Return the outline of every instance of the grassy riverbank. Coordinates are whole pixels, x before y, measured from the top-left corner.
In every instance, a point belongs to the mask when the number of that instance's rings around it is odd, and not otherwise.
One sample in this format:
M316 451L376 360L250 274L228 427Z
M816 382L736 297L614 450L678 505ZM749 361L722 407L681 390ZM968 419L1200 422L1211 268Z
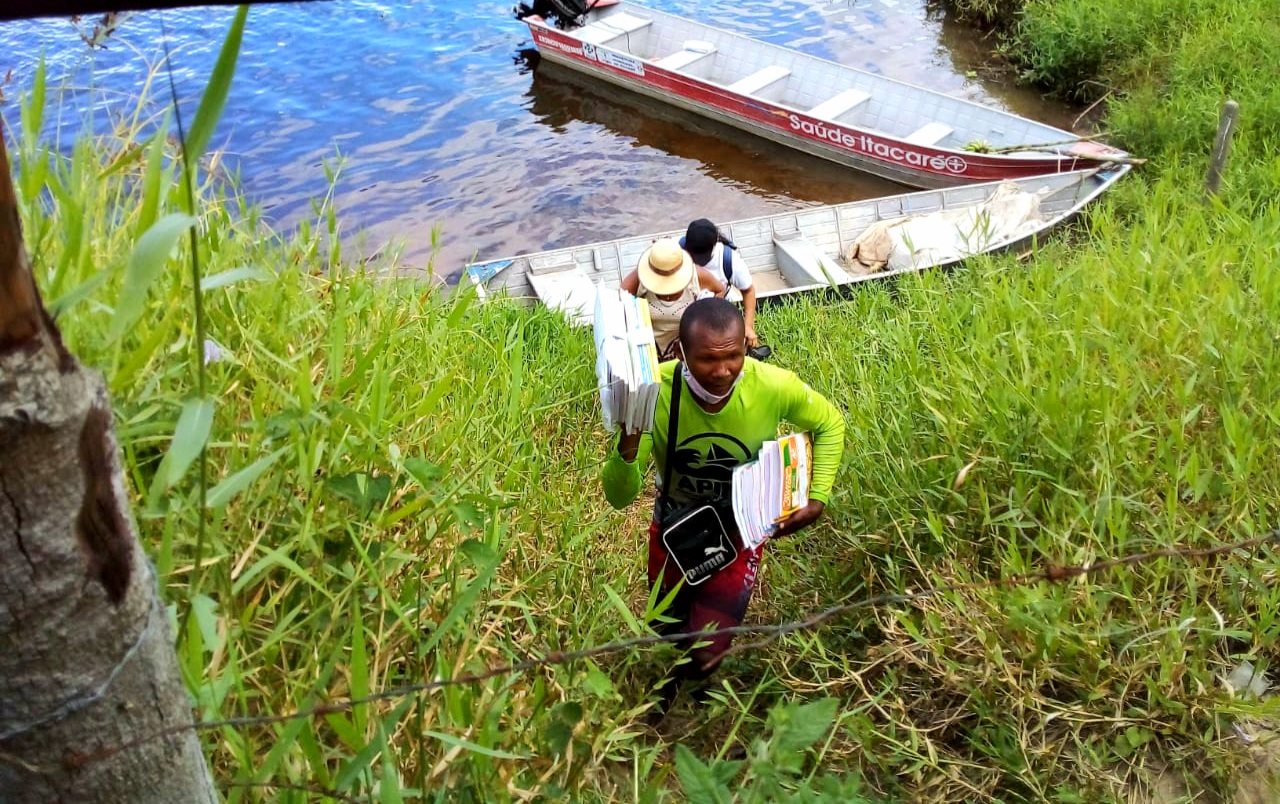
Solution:
M643 634L642 504L615 514L602 501L595 475L606 441L596 420L591 344L547 312L448 297L365 273L328 273L341 262L334 210L293 241L264 237L251 209L206 186L202 245L207 336L226 351L206 368L215 403L203 569L197 570L194 470L168 490L154 482L184 400L195 392L190 273L174 260L147 293L142 316L114 340L111 327L134 240L176 197L164 153L122 145L136 134L86 144L53 165L33 142L15 144L27 240L71 349L108 374L139 522L177 615L191 610L179 651L203 718L287 712L344 697ZM829 518L767 558L753 622L799 619L824 607L887 592L1006 578L1166 546L1209 546L1277 525L1280 470L1279 217L1269 196L1279 171L1272 59L1245 53L1275 14L1262 1L1233 4L1218 61L1200 57L1211 42L1210 17L1189 9L1175 38L1161 31L1166 4L1128 4L1133 31L1093 0L1029 6L1012 46L1026 65L1042 64L1046 78L1065 86L1086 67L1124 93L1111 108L1121 143L1152 160L1072 232L1025 261L977 260L967 271L905 278L838 304L805 301L765 312L760 325L780 361L826 392L847 413L848 445ZM1246 555L1206 565L1163 559L1061 585L988 586L865 611L730 658L717 700L701 712L681 707L675 736L661 737L641 727L647 690L671 652L655 648L392 699L348 712L266 726L225 727L203 733L227 800L318 800L321 788L379 800L772 800L807 790L810 801L1135 801L1156 780L1229 801L1260 750L1239 741L1275 709L1231 696L1219 679L1243 659L1273 668L1277 654L1275 559L1252 563ZM1228 93L1243 104L1224 205L1204 206L1199 188L1217 106ZM1061 42L1059 78L1049 79L1048 42ZM744 764L726 760L733 746L749 749Z
M1231 97L1240 103L1241 113L1231 166L1228 194L1260 210L1280 195L1280 87L1270 76L1270 65L1280 60L1280 6L1270 0L1140 0L1124 3L1087 0L947 0L957 13L1000 30L1003 54L1020 69L1021 78L1077 100L1105 102L1107 131L1138 155L1152 159L1157 172L1177 172L1190 182L1202 177L1223 101Z

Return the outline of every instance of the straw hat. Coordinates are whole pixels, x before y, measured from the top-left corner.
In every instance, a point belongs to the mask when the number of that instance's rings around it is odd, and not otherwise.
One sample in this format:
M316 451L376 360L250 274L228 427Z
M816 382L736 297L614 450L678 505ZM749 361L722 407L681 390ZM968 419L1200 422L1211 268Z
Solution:
M689 256L676 240L671 238L664 238L656 241L642 253L636 268L641 284L652 293L659 295L671 295L681 292L692 281L694 269L693 263Z

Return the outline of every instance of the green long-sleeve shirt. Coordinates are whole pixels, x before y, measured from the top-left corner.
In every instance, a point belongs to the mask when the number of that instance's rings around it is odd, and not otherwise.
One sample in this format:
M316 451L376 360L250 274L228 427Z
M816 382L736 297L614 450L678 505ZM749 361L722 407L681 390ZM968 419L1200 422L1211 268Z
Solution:
M763 442L777 437L780 423L785 420L800 431L810 431L813 444L813 465L810 498L827 503L843 450L844 420L835 406L789 371L747 358L738 384L726 406L716 414L704 411L683 382L678 422L678 436L668 496L679 506L702 500L730 498L732 468L755 459ZM661 365L662 386L657 402L653 432L642 435L635 462L625 462L615 446L601 473L605 496L613 507L620 509L633 501L641 490L643 470L651 453L655 456L659 478L664 470L673 371L677 363L673 361Z

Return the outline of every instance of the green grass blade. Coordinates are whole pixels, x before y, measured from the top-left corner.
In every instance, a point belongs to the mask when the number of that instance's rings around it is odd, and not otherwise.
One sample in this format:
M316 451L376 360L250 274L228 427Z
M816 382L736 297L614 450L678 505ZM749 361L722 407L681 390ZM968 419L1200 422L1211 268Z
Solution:
M446 321L446 327L451 330L456 328L460 325L472 303L478 298L478 294L474 286L464 286L455 291L453 298L453 304Z
M418 650L418 654L426 654L439 643L455 624L459 622L474 604L481 591L488 586L501 562L502 556L496 553L492 553L477 561L477 575L457 598L453 606L428 638ZM479 543L471 541L465 544L484 546Z
M143 189L136 232L140 238L153 224L157 218L162 196L162 189L166 184L166 171L163 159L168 132L168 120L167 115L156 132L147 151L147 161L142 185Z
M231 285L239 282L254 281L264 281L271 278L270 272L259 268L245 266L232 269L201 278L200 289L206 291Z
M64 314L78 303L92 296L95 291L104 284L111 274L110 269L105 269L96 273L52 301L48 305L50 312L55 318Z
M28 98L19 111L22 131L23 151L31 153L36 151L41 133L46 100L47 72L46 63L42 55L37 65Z
M640 635L647 633L648 631L632 613L628 605L614 589L608 585L604 585L603 589L613 607L625 621L633 634Z
M380 742L383 748L380 766L380 774L378 794L381 804L403 804L404 799L401 790L401 782L393 753L389 747L385 728L380 728L379 732Z
M201 452L207 442L214 416L214 401L210 398L188 400L184 405L175 429L173 438L153 481L148 498L152 508L157 504L162 493L179 481Z
M207 508L220 508L226 505L238 494L246 489L264 472L269 468L283 455L289 451L289 447L281 447L272 453L257 460L224 479L210 490L206 503Z
M149 290L162 271L182 234L196 224L196 218L190 215L175 213L161 218L139 238L129 259L123 287L108 334L109 341L116 341L142 313Z
M467 740L443 733L431 730L422 730L424 735L438 740L448 745L460 748L487 756L501 759L518 760L528 759L528 754L517 754L486 747Z
M371 691L370 680L370 672L364 622L359 606L353 606L352 616L351 649L348 668L350 697L357 699L367 697ZM368 711L362 707L356 707L351 714L356 731L363 733L367 725Z
M232 587L232 593L239 593L259 575L265 573L278 566L286 569L321 595L326 602L332 602L334 596L327 588L317 581L315 575L306 571L295 561L278 548L274 548L266 551L263 557L238 577Z
M206 150L223 111L235 71L249 7L243 4L237 10L187 136L185 149L187 163L192 169Z

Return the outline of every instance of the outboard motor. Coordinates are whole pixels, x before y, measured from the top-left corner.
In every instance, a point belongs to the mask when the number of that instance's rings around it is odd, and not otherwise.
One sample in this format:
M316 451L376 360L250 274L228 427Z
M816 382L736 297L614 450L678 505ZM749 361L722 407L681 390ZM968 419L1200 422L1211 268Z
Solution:
M522 20L535 14L551 21L561 30L580 25L585 14L595 5L594 0L530 0L530 2L522 2L513 9L516 18Z

